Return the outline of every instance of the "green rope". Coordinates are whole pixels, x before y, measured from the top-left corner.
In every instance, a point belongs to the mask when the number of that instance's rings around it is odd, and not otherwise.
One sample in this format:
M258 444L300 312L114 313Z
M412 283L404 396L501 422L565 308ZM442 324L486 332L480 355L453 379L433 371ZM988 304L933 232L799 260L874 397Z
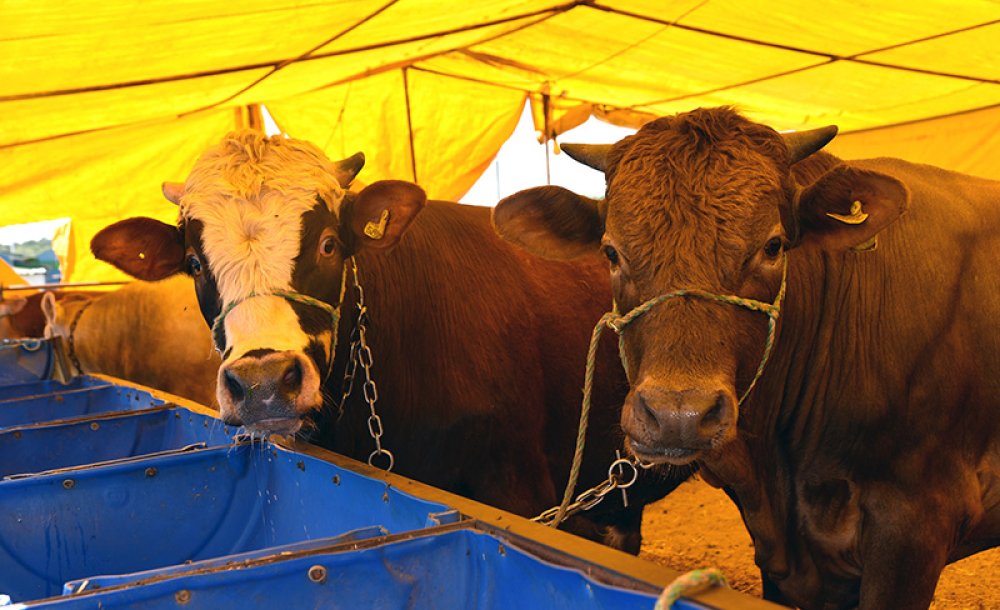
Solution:
M693 594L715 586L729 586L721 571L715 568L693 570L681 575L665 588L657 600L653 610L669 610L678 599L683 596L689 597Z
M683 297L696 297L739 306L766 314L768 318L768 331L761 361L751 382L739 401L738 406L742 405L762 375L772 350L780 308L785 295L788 264L786 255L783 260L782 279L778 294L772 304L732 295L720 295L697 289L678 290L650 299L623 315L617 314L617 304L612 312L604 314L597 323L592 334L587 356L583 394L576 444L568 481L556 516L550 525L557 527L564 519L578 481L582 461L591 403L591 397L597 348L604 328L609 327L619 335L619 357L631 385L631 374L624 347L624 331L627 326L657 305L674 298Z
M267 296L276 296L291 301L300 303L318 308L324 311L330 316L332 337L331 344L330 367L332 371L333 351L336 343L339 320L339 305L335 307L323 301L301 293L283 290L276 290L263 293L252 292L245 297L229 303L215 319L212 325L212 335L217 351L222 352L224 347L221 343L222 331L226 317L238 305L252 298ZM343 300L344 286L342 282L341 293L341 301Z

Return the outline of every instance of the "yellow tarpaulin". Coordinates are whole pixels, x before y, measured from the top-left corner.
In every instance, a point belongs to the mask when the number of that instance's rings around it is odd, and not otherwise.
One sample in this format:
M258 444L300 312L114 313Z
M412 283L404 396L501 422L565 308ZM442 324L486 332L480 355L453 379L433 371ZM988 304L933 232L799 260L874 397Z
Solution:
M88 241L101 226L137 213L172 221L176 212L158 193L162 180L182 180L199 152L236 125L239 107L266 104L285 133L316 142L333 158L363 150L369 159L360 181L394 178L416 180L432 198L457 199L476 179L514 128L524 101L529 98L539 133L550 138L593 114L621 125L637 126L651 117L709 105L734 104L752 117L783 130L838 124L842 132L830 150L851 157L894 155L1000 179L1000 4L992 0L711 0L611 0L592 2L529 0L346 0L335 3L266 0L181 2L158 0L63 1L7 0L0 7L0 225L68 216L73 218L76 280L116 279L121 276L89 255Z

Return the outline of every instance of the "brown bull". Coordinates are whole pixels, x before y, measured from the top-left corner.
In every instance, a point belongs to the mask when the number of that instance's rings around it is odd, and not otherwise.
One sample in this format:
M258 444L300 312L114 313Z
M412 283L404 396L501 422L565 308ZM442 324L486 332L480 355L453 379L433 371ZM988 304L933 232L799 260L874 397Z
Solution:
M77 301L86 302L95 296L105 293L97 291L78 291L52 290L43 292L40 291L25 297L12 296L18 293L14 291L7 291L0 302L0 339L29 338L43 337L46 325L46 320L42 310L42 301L45 294L51 293L56 300L70 302Z
M157 279L184 271L194 277L202 313L214 330L215 347L223 354L217 394L223 420L265 433L308 433L324 446L364 461L377 448L370 432L384 430L381 445L394 453L397 472L523 515L534 515L556 503L565 483L574 446L587 331L611 301L603 263L596 257L574 264L539 261L495 237L487 209L426 200L416 185L397 181L377 182L357 194L344 192L364 161L360 154L334 165L310 143L247 132L232 134L200 158L184 185L165 185L165 193L181 207L176 227L148 219L127 219L104 230L91 242L95 255L142 279ZM622 438L617 422L627 386L610 342L598 358L603 380L597 388L580 489L603 480ZM569 525L575 531L637 553L642 505L672 489L680 478L665 482L646 476L623 511L620 496ZM372 425L363 390L364 366L357 366L354 392L342 412L336 410L350 356L351 331L357 322L357 290L344 265L353 257L359 263L364 294L380 425Z
M494 219L502 235L542 254L565 257L601 249L609 260L617 311L638 316L619 323L632 387L621 418L630 449L643 460L670 464L700 463L707 479L725 487L741 508L770 597L783 597L804 608L927 608L943 565L996 544L1000 537L1000 331L1000 183L892 159L845 161L816 151L835 135L832 128L785 137L724 107L657 119L614 146L566 148L569 153L606 173L607 199L597 203L552 186L519 193L498 204ZM780 307L776 334L769 335L766 315Z

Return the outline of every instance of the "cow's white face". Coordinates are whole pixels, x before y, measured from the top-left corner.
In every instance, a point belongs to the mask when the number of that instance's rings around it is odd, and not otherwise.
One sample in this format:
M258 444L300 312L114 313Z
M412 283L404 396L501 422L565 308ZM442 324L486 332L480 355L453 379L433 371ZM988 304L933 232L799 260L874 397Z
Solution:
M215 329L216 346L224 356L217 382L217 395L223 419L268 431L292 433L301 427L302 416L322 405L321 386L335 347L335 318L320 311L295 311L314 308L273 293L299 293L295 279L304 273L296 267L313 268L323 264L327 286L339 286L343 265L342 250L328 243L308 244L307 218L335 235L345 191L336 179L339 169L308 143L276 138L269 140L254 132L243 132L202 156L188 178L180 204L181 219L185 228L187 271L194 276L203 313ZM325 290L323 296L339 305L339 295ZM318 326L313 319L318 312L323 319Z
M200 307L213 332L213 341L224 358L217 380L217 396L223 420L257 431L290 434L300 430L305 416L323 405L322 387L334 359L345 260L363 247L386 248L394 245L426 201L423 192L413 184L395 181L376 182L355 195L344 191L365 160L360 154L335 164L309 143L246 131L231 134L199 159L184 185L165 185L163 193L180 206L179 228L148 219L133 218L105 228L91 243L96 256L141 279L156 280L182 270L194 277ZM374 222L382 231L365 234L364 227Z

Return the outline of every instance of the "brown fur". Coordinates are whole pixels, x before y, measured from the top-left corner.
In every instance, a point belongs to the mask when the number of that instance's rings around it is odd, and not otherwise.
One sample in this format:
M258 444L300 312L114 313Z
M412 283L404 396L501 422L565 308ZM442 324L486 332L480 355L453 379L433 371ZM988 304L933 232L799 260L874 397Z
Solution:
M368 335L375 358L373 373L379 392L378 410L385 428L384 446L396 453L397 472L530 517L558 503L568 475L580 405L589 330L611 303L604 264L595 257L574 264L542 261L517 250L496 237L489 225L489 209L431 201L395 249L387 253L360 254L359 264L371 319ZM579 491L602 481L621 441L617 419L626 384L616 360L614 341L603 344ZM571 524L569 529L599 540L605 538L637 553L642 506L672 489L685 477L654 475L642 478L630 496L630 508L623 511L619 494L614 494L597 510ZM321 423L321 443L363 461L375 447L367 431L368 408L356 391L343 414L326 413L332 421ZM341 322L336 363L328 392L338 398L354 313L354 289L350 284ZM619 527L625 535L606 529Z
M136 282L113 292L100 293L79 316L74 335L75 350L85 373L107 374L166 391L208 406L215 405L215 376L221 361L211 345L209 332L199 312L191 280L183 275L155 283ZM88 301L62 301L58 310L56 332L65 337L69 337L69 328L79 311Z
M17 292L12 291L5 293L3 303L0 308L0 338L36 338L44 336L46 321L41 306L41 302L44 292L38 292L22 298L16 296ZM53 290L52 292L57 300L66 302L79 301L85 302L95 297L106 293L99 291L71 290Z
M707 479L723 486L736 499L755 544L757 563L788 600L803 608L917 608L929 606L940 570L946 563L991 546L1000 540L1000 372L1000 275L995 257L1000 245L1000 184L892 159L844 162L822 152L790 168L779 134L725 109L706 109L655 121L612 149L608 157L608 207L604 239L620 249L623 261L613 274L616 298L624 311L653 296L686 286L770 301L778 289L781 268L760 251L777 226L790 248L787 292L774 353L752 395L740 408L736 432L695 448ZM734 397L746 388L761 358L765 318L735 307L701 300L678 300L659 306L625 334L635 385L625 405L623 424L632 440L665 448L680 437L653 417L655 394L718 390ZM871 218L856 226L829 219L825 212L845 213L857 199ZM514 195L511 203L528 208L532 204Z

